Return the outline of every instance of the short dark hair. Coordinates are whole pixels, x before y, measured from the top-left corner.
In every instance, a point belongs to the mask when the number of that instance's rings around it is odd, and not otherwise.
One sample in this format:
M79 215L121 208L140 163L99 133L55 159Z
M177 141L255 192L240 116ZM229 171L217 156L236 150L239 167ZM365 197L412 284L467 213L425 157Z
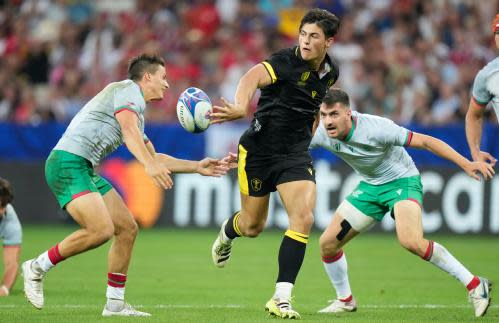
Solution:
M347 107L350 107L349 98L348 94L344 91L340 89L334 88L328 90L322 101L325 104L329 106L338 103L340 103Z
M340 20L337 16L330 12L323 9L315 8L308 11L302 19L300 25L299 30L302 30L303 25L308 24L317 24L323 31L326 37L327 38L334 37L336 34L340 26Z
M14 197L12 191L12 189L10 183L6 180L0 177L0 207L4 207L8 204L11 203Z
M134 57L129 61L128 72L128 78L132 80L137 81L141 80L143 76L146 72L153 73L157 71L158 65L165 66L165 62L159 55L149 54L141 54L141 55Z

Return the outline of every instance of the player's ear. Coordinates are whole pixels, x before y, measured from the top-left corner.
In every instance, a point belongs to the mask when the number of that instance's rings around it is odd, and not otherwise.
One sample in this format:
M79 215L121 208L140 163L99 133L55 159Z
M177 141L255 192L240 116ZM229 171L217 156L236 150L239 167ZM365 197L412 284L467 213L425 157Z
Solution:
M325 44L326 48L327 48L331 47L334 43L334 37L330 37L326 39L326 43Z

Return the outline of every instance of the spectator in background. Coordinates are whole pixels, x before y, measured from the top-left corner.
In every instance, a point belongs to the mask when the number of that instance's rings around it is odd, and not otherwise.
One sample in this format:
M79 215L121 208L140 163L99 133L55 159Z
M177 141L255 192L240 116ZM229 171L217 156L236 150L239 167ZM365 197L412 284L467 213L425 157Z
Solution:
M11 185L7 180L0 178L0 236L3 240L3 261L4 273L1 281L0 282L0 296L8 296L15 282L19 266L19 261L21 249L22 237L22 228L16 213L11 203L13 199L13 195Z
M10 1L0 7L0 16L5 17L0 24L0 114L0 120L15 121L24 85L36 85L33 108L22 112L34 115L16 119L28 124L54 119L66 123L81 105L60 103L75 100L75 91L68 92L61 81L65 73L79 74L77 97L84 101L91 99L110 79L125 78L119 72L125 69L127 60L141 52L157 52L176 65L186 55L189 62L195 57L196 74L181 71L169 96L146 115L147 121L176 122L175 107L176 98L187 86L196 86L204 89L210 97L219 97L226 88L235 86L232 67L221 55L227 55L227 42L237 43L254 65L278 49L295 45L295 40L287 36L296 32L296 19L302 11L315 6L335 12L348 26L335 39L332 55L337 58L343 75L337 82L351 93L352 104L362 113L378 109L385 116L403 123L420 122L418 111L411 111L417 93L423 93L431 112L425 121L429 126L464 121L463 97L468 103L471 96L462 97L472 85L474 76L489 61L496 57L490 34L481 22L499 9L497 1L471 1L467 0L437 1L412 0L408 1L384 0L375 1L345 0L330 1L320 0L195 0L187 2L168 0L155 1L129 0L127 6L118 1L104 6L101 2L52 0ZM458 112L449 118L440 119L442 102L448 94L443 84L451 86L459 101ZM370 98L373 93L387 97ZM486 113L483 120L493 120ZM13 84L15 89L2 90Z

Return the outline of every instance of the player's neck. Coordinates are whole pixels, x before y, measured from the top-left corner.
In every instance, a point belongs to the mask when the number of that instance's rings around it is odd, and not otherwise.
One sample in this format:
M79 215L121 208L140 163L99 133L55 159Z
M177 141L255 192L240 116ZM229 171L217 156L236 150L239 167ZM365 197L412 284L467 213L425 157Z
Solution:
M345 130L345 131L341 137L340 141L346 141L352 129L353 125L353 120L351 117L348 122L347 127Z
M139 86L142 95L146 103L151 101L153 97L146 87L139 81L135 83Z
M311 69L319 72L323 69L324 69L326 60L325 61L326 54L324 53L325 54L320 57L319 57L316 59L309 62L309 65Z

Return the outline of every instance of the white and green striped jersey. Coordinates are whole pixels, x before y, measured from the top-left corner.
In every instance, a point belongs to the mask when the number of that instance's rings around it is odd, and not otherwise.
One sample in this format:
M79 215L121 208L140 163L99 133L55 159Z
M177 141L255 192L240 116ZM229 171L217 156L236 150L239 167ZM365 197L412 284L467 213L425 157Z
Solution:
M412 159L403 146L407 146L410 142L412 138L412 132L404 128L397 125L392 121L385 118L367 114L363 114L352 111L352 127L347 137L343 140L335 139L328 136L323 124L319 125L309 147L322 147L330 151L342 159L354 169L362 177L364 181L370 184L376 185L383 184L401 178L420 175Z
M84 106L72 120L62 137L54 148L54 150L61 150L69 152L82 157L90 161L93 165L97 165L102 159L115 150L124 142L120 126L114 115L125 110L129 110L135 112L138 117L138 125L146 141L148 140L144 132L144 112L146 107L146 103L140 88L138 84L131 80L125 80L123 81L110 83Z
M480 105L485 107L488 103L492 101L492 105L498 118L499 118L499 57L490 62L484 67L479 71L475 78L473 86L472 95L475 102Z
M21 225L15 210L11 204L7 204L5 214L2 216L0 216L0 238L3 239L3 246L11 246L20 245L22 242L22 230Z

